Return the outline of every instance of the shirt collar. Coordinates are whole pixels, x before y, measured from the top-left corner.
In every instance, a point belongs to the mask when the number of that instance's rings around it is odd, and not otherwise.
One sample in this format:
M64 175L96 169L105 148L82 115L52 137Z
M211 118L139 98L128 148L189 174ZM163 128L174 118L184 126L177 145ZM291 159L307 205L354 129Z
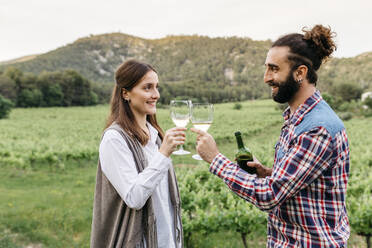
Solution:
M283 117L285 121L285 122L289 122L291 124L298 125L302 120L306 114L307 113L317 105L322 99L321 95L319 91L320 90L316 90L313 95L308 98L305 102L298 107L292 116L290 114L290 108L288 107L283 113Z

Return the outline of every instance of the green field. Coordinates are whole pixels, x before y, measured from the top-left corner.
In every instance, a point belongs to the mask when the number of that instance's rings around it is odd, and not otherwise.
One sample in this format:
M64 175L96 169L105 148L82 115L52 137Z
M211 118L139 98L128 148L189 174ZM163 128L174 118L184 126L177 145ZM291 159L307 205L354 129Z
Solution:
M8 118L0 121L0 247L25 247L30 244L34 247L89 247L89 241L93 194L95 179L98 145L109 107L107 105L92 107L14 109ZM209 131L216 139L221 152L232 158L236 147L234 136L236 130L242 131L245 143L262 163L271 166L273 161L274 145L279 135L282 122L281 111L277 110L271 100L243 102L240 110L233 109L233 103L215 105L215 120ZM371 181L372 153L372 139L368 133L372 118L356 117L345 123L350 141L352 166L349 188L355 199L366 193ZM196 208L194 215L204 203L205 199L190 191L187 177L192 177L194 172L200 175L207 171L207 163L198 162L187 156L172 157L180 183L181 193L184 203L184 214L189 213L190 205ZM199 227L200 232L193 233L191 239L195 247L243 247L239 234L231 230L227 232L206 233ZM250 206L241 199L235 200L225 187L212 189L221 193L219 197L225 197L227 202L232 200L241 211L253 211ZM257 232L253 232L247 237L250 247L265 247L266 234L264 227ZM167 109L158 109L158 119L164 130L173 126ZM363 239L353 232L348 247L366 247ZM194 152L195 135L188 131L185 149ZM220 185L217 178L211 175L206 180L211 185ZM210 222L215 213L208 213Z

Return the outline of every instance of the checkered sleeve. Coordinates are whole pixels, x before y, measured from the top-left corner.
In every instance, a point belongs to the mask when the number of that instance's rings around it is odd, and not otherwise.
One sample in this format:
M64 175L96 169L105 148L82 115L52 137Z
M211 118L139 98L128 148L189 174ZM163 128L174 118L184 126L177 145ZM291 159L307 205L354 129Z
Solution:
M329 167L329 162L332 155L332 138L325 128L319 127L302 134L297 137L294 142L285 153L282 159L274 165L273 171L271 177L259 178L254 175L248 174L237 165L229 160L221 154L217 155L212 162L210 168L210 172L223 179L229 188L239 196L255 205L262 210L269 211L274 208L281 205L284 201L306 187L317 178L325 170Z

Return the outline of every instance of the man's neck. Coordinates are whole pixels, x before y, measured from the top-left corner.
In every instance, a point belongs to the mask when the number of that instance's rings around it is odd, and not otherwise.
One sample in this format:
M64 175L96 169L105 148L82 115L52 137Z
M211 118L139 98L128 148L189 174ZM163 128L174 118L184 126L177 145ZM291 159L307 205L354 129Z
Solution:
M293 114L300 105L304 103L307 99L315 93L316 89L314 85L307 82L303 82L299 90L295 95L292 100L288 102L288 104L290 108L291 115L293 115Z

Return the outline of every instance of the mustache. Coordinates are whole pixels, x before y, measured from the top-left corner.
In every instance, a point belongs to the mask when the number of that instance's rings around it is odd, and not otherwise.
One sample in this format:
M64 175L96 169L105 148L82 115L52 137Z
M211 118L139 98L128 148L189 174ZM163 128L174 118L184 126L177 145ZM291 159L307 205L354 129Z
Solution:
M273 87L278 87L281 85L279 83L271 81L272 82L268 82L268 86Z

